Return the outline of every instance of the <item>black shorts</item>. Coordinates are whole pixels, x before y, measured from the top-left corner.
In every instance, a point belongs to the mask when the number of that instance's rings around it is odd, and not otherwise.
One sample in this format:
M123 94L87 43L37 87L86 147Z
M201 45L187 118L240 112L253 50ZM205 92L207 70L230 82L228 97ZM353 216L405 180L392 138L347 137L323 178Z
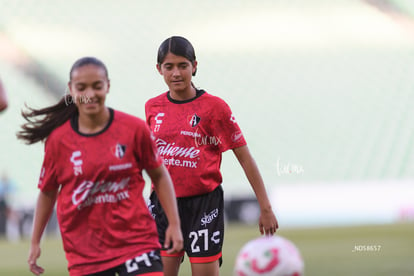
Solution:
M144 276L148 274L152 276L164 276L163 267L160 255L160 251L156 250L141 255L131 259L120 265L110 269L103 271L87 275L85 276L113 276L117 275L122 276L135 276L140 275Z
M161 256L183 256L185 250L191 263L206 263L218 260L222 261L222 248L224 236L224 206L223 191L221 185L213 191L207 194L189 197L177 198L177 204L181 222L181 228L184 240L184 251L173 255L168 255L165 247L161 252ZM150 197L149 208L156 222L160 242L163 247L165 239L165 232L168 226L168 221L155 192L152 192Z

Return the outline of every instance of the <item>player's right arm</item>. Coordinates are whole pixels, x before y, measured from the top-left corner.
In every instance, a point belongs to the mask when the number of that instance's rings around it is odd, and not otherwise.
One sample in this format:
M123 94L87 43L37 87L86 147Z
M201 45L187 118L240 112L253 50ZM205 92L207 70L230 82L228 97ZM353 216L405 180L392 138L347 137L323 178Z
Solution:
M56 201L58 190L49 190L47 191L40 191L37 201L35 212L32 234L28 262L30 270L33 274L38 275L44 272L43 268L37 265L37 260L40 256L41 252L40 245L41 237L53 211L54 206Z
M181 230L181 225L177 206L175 193L171 178L167 170L163 164L157 168L149 170L147 171L154 185L154 189L166 214L169 224L165 236L166 236L165 241L164 248L170 248L167 252L170 254L182 251L183 245L183 238ZM171 249L170 244L172 244Z

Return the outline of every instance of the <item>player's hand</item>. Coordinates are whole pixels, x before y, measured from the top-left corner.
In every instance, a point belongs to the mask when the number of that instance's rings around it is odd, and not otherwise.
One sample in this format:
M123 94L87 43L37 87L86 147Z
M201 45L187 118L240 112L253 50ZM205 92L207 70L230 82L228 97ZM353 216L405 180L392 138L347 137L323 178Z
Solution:
M36 275L39 275L43 273L44 271L45 270L41 267L37 265L37 260L40 256L41 252L40 246L38 245L32 245L30 248L29 252L29 256L28 260L29 268L32 273Z
M261 234L269 235L273 235L277 230L279 226L276 217L271 209L267 209L269 210L262 210L260 215L259 222L259 227Z
M171 254L176 253L182 251L183 247L183 238L180 225L169 225L166 231L165 237L164 248L169 248L166 253Z

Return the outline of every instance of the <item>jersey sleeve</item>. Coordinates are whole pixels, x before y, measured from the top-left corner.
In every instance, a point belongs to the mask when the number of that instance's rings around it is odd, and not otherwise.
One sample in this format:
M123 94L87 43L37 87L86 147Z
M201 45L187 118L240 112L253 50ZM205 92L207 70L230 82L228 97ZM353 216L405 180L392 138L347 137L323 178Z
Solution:
M158 153L153 137L149 128L143 121L136 133L136 144L138 147L136 153L136 157L140 164L143 169L149 170L154 169L158 167L162 164L162 160Z
M242 146L246 145L246 141L240 128L236 121L234 116L229 106L223 101L219 103L216 109L217 110L216 115L213 122L213 130L216 136L220 138L220 149L222 152Z
M45 143L45 149L44 158L40 175L38 184L38 188L43 191L53 190L58 189L59 185L57 181L55 164L56 160L53 158L57 155L54 149L54 142L49 139L47 139Z

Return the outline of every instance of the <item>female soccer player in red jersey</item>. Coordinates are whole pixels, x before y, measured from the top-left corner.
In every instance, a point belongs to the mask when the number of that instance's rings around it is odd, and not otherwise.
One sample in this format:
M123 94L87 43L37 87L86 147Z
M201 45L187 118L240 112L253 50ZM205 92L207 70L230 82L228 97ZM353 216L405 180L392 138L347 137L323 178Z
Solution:
M154 276L164 275L160 254L160 246L155 222L148 209L142 194L145 183L142 174L142 169L147 171L171 223L167 231L164 247L170 247L170 254L181 250L183 242L174 191L169 174L162 162L145 121L105 106L105 98L109 91L110 83L105 65L96 58L86 57L75 62L70 72L70 80L68 84L70 92L56 105L38 110L33 109L22 114L28 122L22 126L23 130L18 133L18 137L30 144L46 139L44 160L38 186L40 190L36 208L28 262L32 273L39 275L45 270L36 264L40 254L40 239L57 200L57 215L70 275L121 276L143 275Z
M197 63L193 47L186 38L174 36L164 41L158 49L157 68L170 90L146 102L146 119L155 137L159 153L163 158L172 178L176 194L184 239L184 248L191 262L192 276L212 276L219 275L219 268L221 261L224 228L222 178L220 171L222 152L232 149L243 169L255 193L261 209L259 225L261 234L272 235L278 229L278 222L272 210L261 175L249 151L241 131L234 118L229 107L223 100L195 87L191 81L196 72ZM151 193L150 208L156 221L161 243L166 237L164 233L169 225L156 193ZM172 254L162 250L165 276L177 275L184 252Z

